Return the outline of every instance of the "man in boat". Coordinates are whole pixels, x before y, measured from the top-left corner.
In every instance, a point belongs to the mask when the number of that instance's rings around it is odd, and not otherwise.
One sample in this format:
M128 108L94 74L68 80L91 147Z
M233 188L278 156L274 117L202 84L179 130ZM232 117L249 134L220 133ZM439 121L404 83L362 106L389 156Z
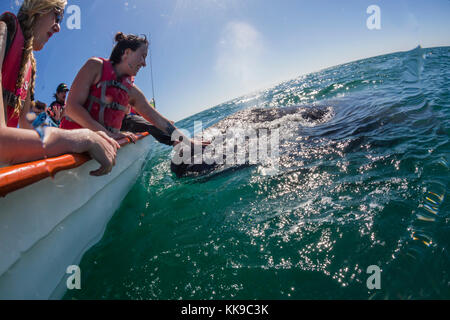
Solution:
M53 106L57 106L62 109L64 109L66 103L66 99L67 93L69 90L66 84L64 83L60 83L62 84L59 84L56 90L56 93L53 95L55 99L50 105L50 107Z
M0 99L0 163L12 164L36 160L67 153L80 153L87 152L102 165L99 169L91 172L92 175L103 175L111 171L114 164L117 150L120 146L112 139L102 132L98 133L88 130L75 130L70 132L56 128L46 128L39 133L34 130L27 117L31 107L31 99L34 95L36 68L36 62L32 51L41 51L49 39L56 33L60 32L60 26L67 0L24 0L17 16L7 11L0 16L0 63L1 73L0 90L3 94L3 99Z
M55 101L53 101L47 109L50 116L55 124L59 125L63 115L66 102L66 97L69 90L66 84L64 83L60 83L62 84L59 84L54 95Z
M171 138L170 144L175 145L179 143L195 145L207 145L207 142L197 142L187 137L177 128L154 108L134 82L134 78L141 68L145 67L148 50L148 40L144 37L139 37L135 35L126 35L120 32L115 35L116 44L109 59L93 57L88 60L78 73L73 83L69 94L65 111L66 116L61 123L61 128L65 129L88 128L97 132L102 132L115 139L127 137L134 142L137 138L134 133L127 131L122 131L123 119L131 107L156 130L152 133L157 137L163 135ZM129 124L126 128L134 127L134 131L141 131L138 124Z
M59 127L61 119L62 119L66 100L66 95L69 90L66 84L62 83L57 87L56 93L54 95L55 100L45 110L45 114L41 114L34 120L32 124L35 129L40 126L45 127Z
M62 117L63 109L60 105L52 105L48 107L46 107L45 112L41 113L33 122L32 124L34 128L40 127L53 127L58 128L60 124L60 121Z

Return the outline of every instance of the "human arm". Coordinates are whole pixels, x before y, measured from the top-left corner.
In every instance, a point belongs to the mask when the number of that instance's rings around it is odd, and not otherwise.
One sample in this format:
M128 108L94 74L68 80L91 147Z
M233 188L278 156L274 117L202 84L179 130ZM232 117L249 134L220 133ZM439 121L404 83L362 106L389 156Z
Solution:
M140 89L135 85L130 89L130 103L139 114L156 127L162 131L169 136L174 136L181 137L183 141L189 141L194 145L194 141L184 135L179 129L174 126L173 122L167 119L158 112L146 98ZM202 142L203 146L209 143L207 142ZM174 144L175 145L179 143L179 141L175 141ZM176 133L173 135L174 131Z
M114 164L117 150L120 147L118 143L103 133L96 133L88 129L68 130L64 130L49 127L45 128L45 136L42 142L36 131L21 129L4 127L0 127L0 163L14 164L38 160L47 157L52 157L68 153L79 153L88 152L92 158L100 163L100 168L91 172L91 175L99 176L107 173L111 171Z

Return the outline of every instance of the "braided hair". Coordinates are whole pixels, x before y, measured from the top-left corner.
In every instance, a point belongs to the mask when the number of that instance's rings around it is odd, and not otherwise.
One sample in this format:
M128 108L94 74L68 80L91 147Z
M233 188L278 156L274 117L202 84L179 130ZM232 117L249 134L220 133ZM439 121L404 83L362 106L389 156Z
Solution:
M27 67L29 60L31 63L32 77L29 86L31 96L34 96L36 73L36 61L33 52L33 42L34 40L33 31L35 27L37 18L41 15L45 14L53 10L63 11L67 3L66 0L25 0L19 10L17 17L24 36L24 49L16 84L16 88L22 88L25 80L25 75L27 71ZM22 108L22 102L20 98L18 98L14 106L14 112L19 115Z

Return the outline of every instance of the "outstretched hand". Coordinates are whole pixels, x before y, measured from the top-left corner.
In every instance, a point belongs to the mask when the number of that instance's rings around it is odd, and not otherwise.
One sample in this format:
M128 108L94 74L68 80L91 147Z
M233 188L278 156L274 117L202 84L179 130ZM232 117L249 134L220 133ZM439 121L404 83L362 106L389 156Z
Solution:
M115 140L109 137L106 133L102 132L92 132L91 137L91 145L88 151L91 157L96 160L101 164L100 168L94 171L91 171L90 174L94 176L99 176L107 174L111 171L116 162L115 160L117 152L120 146Z

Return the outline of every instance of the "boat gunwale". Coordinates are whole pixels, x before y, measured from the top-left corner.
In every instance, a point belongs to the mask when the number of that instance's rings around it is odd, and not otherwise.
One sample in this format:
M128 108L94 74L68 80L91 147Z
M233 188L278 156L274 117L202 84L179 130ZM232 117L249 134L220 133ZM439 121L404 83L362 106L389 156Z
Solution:
M58 172L73 169L78 167L93 159L86 153L81 154L71 153L67 154L40 160L0 168L0 197L6 197L8 194L28 186L49 177L54 177ZM133 142L130 138L127 137L116 140L122 147ZM138 141L148 136L148 132L134 134L138 137Z

